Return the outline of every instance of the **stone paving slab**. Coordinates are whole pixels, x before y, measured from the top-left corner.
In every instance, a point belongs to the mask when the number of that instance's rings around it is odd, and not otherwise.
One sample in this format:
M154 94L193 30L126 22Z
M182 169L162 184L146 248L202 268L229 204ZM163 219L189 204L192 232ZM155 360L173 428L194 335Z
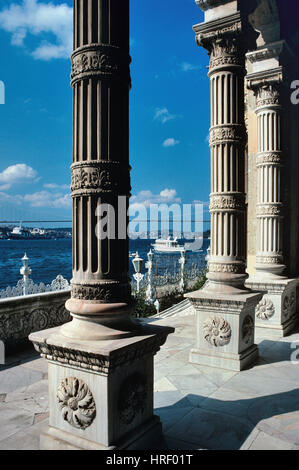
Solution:
M155 358L155 413L161 417L166 445L173 450L211 449L288 450L299 450L299 364L291 364L290 357L292 352L291 343L299 340L299 330L279 341L257 337L256 342L259 346L260 358L254 367L240 373L188 363L190 349L194 346L194 317L170 317L162 320L155 320L153 324L174 326L176 330ZM39 446L39 436L42 428L47 425L48 413L47 363L32 351L27 351L22 354L9 358L7 366L0 368L0 449L24 449L37 450Z

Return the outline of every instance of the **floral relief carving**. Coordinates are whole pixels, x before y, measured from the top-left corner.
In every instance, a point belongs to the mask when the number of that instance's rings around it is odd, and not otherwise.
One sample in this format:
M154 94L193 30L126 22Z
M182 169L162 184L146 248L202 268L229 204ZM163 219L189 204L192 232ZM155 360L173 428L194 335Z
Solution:
M290 305L290 300L288 296L286 295L283 302L283 313L286 318L288 318L289 317L291 312Z
M86 383L75 377L69 377L62 380L57 392L58 403L64 420L66 421L72 426L79 429L85 429L91 425L96 415L96 405L93 396Z
M254 333L254 321L250 315L247 315L244 320L242 326L242 338L245 343L245 344L249 344L253 339Z
M212 272L232 273L242 273L244 269L244 264L239 264L241 263L236 264L222 263L224 264L218 263L209 263L209 271Z
M262 320L267 320L271 318L275 313L275 308L273 302L267 297L263 297L263 298L259 303L256 308L255 313L256 313L256 317Z
M232 333L231 328L229 324L226 320L221 317L216 316L207 319L203 325L203 331L205 340L213 346L218 347L224 346L229 344L231 337Z
M294 290L290 295L286 295L283 302L283 312L286 318L291 316L295 313L296 305L296 296Z
M90 72L91 73L102 73L109 74L118 72L120 67L115 61L115 60L108 51L106 53L99 51L87 51L74 55L72 61L72 66L71 77L72 81L82 74Z
M261 205L257 205L257 216L281 216L282 210L282 204L259 204Z
M129 299L130 295L130 288L128 284L112 283L103 283L98 285L93 286L87 285L80 285L72 284L72 297L82 300L96 300L100 302L108 302L115 301L119 299Z
M221 210L245 210L244 198L241 196L225 196L217 195L216 197L214 194L211 198L210 207L210 211Z
M92 189L111 190L113 186L117 186L117 182L113 184L112 180L112 176L110 171L98 168L92 167L86 167L84 168L77 168L73 170L71 190L76 191L82 189Z
M282 255L275 255L273 256L257 256L256 259L257 264L272 264L276 265L281 264L283 259Z
M220 143L224 141L228 141L241 142L244 138L244 133L243 129L238 126L234 127L224 127L212 128L210 131L210 145L214 145Z
M0 338L6 343L15 345L17 342L27 340L29 334L38 331L59 326L71 320L70 314L65 308L65 299L63 303L54 303L47 299L47 304L45 300L45 305L38 308L22 307L16 307L14 311L6 313L0 315Z
M120 421L124 424L128 425L132 423L139 414L143 414L145 410L147 401L148 393L148 388L147 384L146 377L139 373L135 373L127 378L123 383L120 389L119 393L118 408L120 417Z
M281 162L282 158L280 154L262 154L264 155L259 155L257 158L257 164L258 166L271 163L274 164L281 164Z

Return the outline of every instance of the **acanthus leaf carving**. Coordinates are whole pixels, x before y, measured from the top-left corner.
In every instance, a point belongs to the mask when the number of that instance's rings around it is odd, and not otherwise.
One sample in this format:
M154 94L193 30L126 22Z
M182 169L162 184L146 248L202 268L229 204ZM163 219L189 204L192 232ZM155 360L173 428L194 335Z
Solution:
M280 97L279 86L277 83L276 85L272 84L265 84L265 85L258 87L256 92L257 98L257 108L262 107L270 105L280 105Z

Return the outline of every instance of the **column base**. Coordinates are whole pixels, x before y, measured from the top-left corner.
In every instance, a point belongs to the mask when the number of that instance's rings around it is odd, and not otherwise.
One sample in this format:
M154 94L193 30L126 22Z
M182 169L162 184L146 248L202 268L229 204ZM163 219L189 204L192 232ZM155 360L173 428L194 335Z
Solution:
M174 328L145 325L140 325L138 333L134 337L102 341L77 341L62 335L60 329L56 328L31 334L29 339L33 342L35 348L48 362L49 392L49 429L41 435L41 448L62 450L81 449L109 450L126 449L156 448L158 435L161 435L161 426L158 418L153 415L153 362L154 356L167 339L168 334L174 332Z
M235 371L240 371L245 369L251 366L258 360L259 354L257 345L253 344L251 347L239 354L223 353L219 351L213 354L213 352L208 352L204 349L192 349L189 358L190 362L195 364L225 369Z
M282 278L274 279L264 278L260 276L251 276L245 285L253 290L263 292L263 297L255 309L256 321L256 332L261 336L276 339L286 336L294 329L298 321L296 303L296 294L298 279L292 279Z
M197 325L196 342L196 347L190 351L190 362L202 365L237 371L247 368L255 363L258 357L258 349L254 342L255 322L255 307L263 295L258 293L247 292L243 294L230 296L221 294L212 295L204 290L201 290L196 292L188 294L185 297L189 298L196 310L196 321Z
M104 446L95 442L89 441L85 439L49 426L48 429L41 433L40 440L40 450L88 450L109 451L132 450L159 450L165 448L161 422L159 417L154 416L152 420L136 430L121 441L114 445L109 446Z

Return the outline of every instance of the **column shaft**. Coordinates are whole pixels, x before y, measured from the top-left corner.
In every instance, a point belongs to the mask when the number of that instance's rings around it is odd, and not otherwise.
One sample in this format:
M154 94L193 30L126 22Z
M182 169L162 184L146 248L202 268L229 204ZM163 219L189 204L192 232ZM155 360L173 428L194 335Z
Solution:
M222 20L221 30L209 30L209 25L199 25L194 28L197 35L197 43L208 50L210 57L209 75L211 83L211 123L210 136L211 158L211 192L210 201L211 223L211 253L209 261L208 284L205 289L212 289L217 292L236 293L244 289L244 283L247 277L245 271L246 243L245 170L244 166L245 158L246 131L244 117L244 86L245 64L245 46L243 26L240 16L236 15Z
M102 323L103 318L109 316L112 322L118 317L127 317L130 295L127 223L128 225L127 211L130 192L129 141L129 100L130 78L129 66L130 62L129 49L129 0L74 0L74 51L72 55L71 83L73 90L74 113L73 118L73 153L72 176L73 218L73 264L72 297L66 306L77 320L84 315L85 319ZM73 335L74 326L79 326L77 321L63 330L65 334ZM115 316L111 315L116 308L119 313Z
M257 240L257 250L256 269L258 273L272 276L281 275L285 268L283 261L283 206L281 186L282 156L281 129L281 119L282 107L280 103L280 87L278 83L271 85L266 85L262 80L255 90L257 99L257 107L256 111L258 124L258 143L257 166L258 195L257 212L258 227Z

